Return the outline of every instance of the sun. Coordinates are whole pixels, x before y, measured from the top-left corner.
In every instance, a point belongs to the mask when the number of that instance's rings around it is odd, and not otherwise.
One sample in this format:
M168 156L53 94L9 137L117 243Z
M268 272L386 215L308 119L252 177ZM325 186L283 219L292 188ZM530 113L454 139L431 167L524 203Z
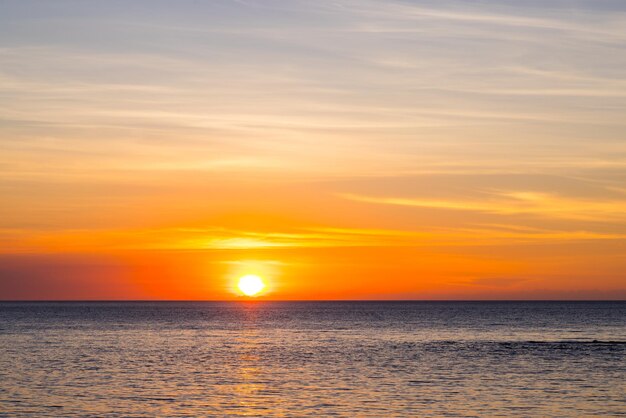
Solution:
M256 275L249 274L251 275L246 275L240 278L238 282L238 287L241 292L247 296L254 296L263 290L266 286L262 278Z

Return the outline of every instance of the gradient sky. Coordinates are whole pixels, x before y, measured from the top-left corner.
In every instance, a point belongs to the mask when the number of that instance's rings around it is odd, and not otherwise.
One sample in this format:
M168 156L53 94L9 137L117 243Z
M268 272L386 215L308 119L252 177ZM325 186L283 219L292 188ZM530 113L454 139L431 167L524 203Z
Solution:
M623 0L427 1L365 0L65 1L0 1L0 299L234 299L234 281L243 274L261 274L268 282L267 299L626 299L626 4Z

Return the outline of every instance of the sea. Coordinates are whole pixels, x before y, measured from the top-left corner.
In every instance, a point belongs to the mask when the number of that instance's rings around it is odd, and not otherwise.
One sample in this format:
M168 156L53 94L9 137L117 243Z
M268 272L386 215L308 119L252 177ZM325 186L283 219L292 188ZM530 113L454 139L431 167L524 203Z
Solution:
M169 417L240 416L321 417L450 417L559 417L626 416L626 302L249 302L0 302L0 417Z

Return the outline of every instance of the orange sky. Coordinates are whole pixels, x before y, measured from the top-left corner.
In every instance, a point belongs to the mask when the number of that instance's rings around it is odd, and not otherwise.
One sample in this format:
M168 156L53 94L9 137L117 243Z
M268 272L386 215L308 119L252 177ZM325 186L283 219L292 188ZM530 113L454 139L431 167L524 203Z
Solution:
M492 2L343 0L330 2L268 1L142 4L131 8L123 3L6 2L0 5L0 282L0 299L240 299L235 283L242 274L260 274L267 282L266 299L626 299L626 53L626 12L595 2L550 6L509 1Z

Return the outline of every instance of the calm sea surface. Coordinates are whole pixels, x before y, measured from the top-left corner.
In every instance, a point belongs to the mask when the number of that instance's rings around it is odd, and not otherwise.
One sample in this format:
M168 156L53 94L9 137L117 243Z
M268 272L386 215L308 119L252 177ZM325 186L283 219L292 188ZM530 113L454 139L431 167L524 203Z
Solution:
M626 302L303 302L289 303L145 302L141 303L0 303L0 416L222 416L226 415L273 416L626 416Z

